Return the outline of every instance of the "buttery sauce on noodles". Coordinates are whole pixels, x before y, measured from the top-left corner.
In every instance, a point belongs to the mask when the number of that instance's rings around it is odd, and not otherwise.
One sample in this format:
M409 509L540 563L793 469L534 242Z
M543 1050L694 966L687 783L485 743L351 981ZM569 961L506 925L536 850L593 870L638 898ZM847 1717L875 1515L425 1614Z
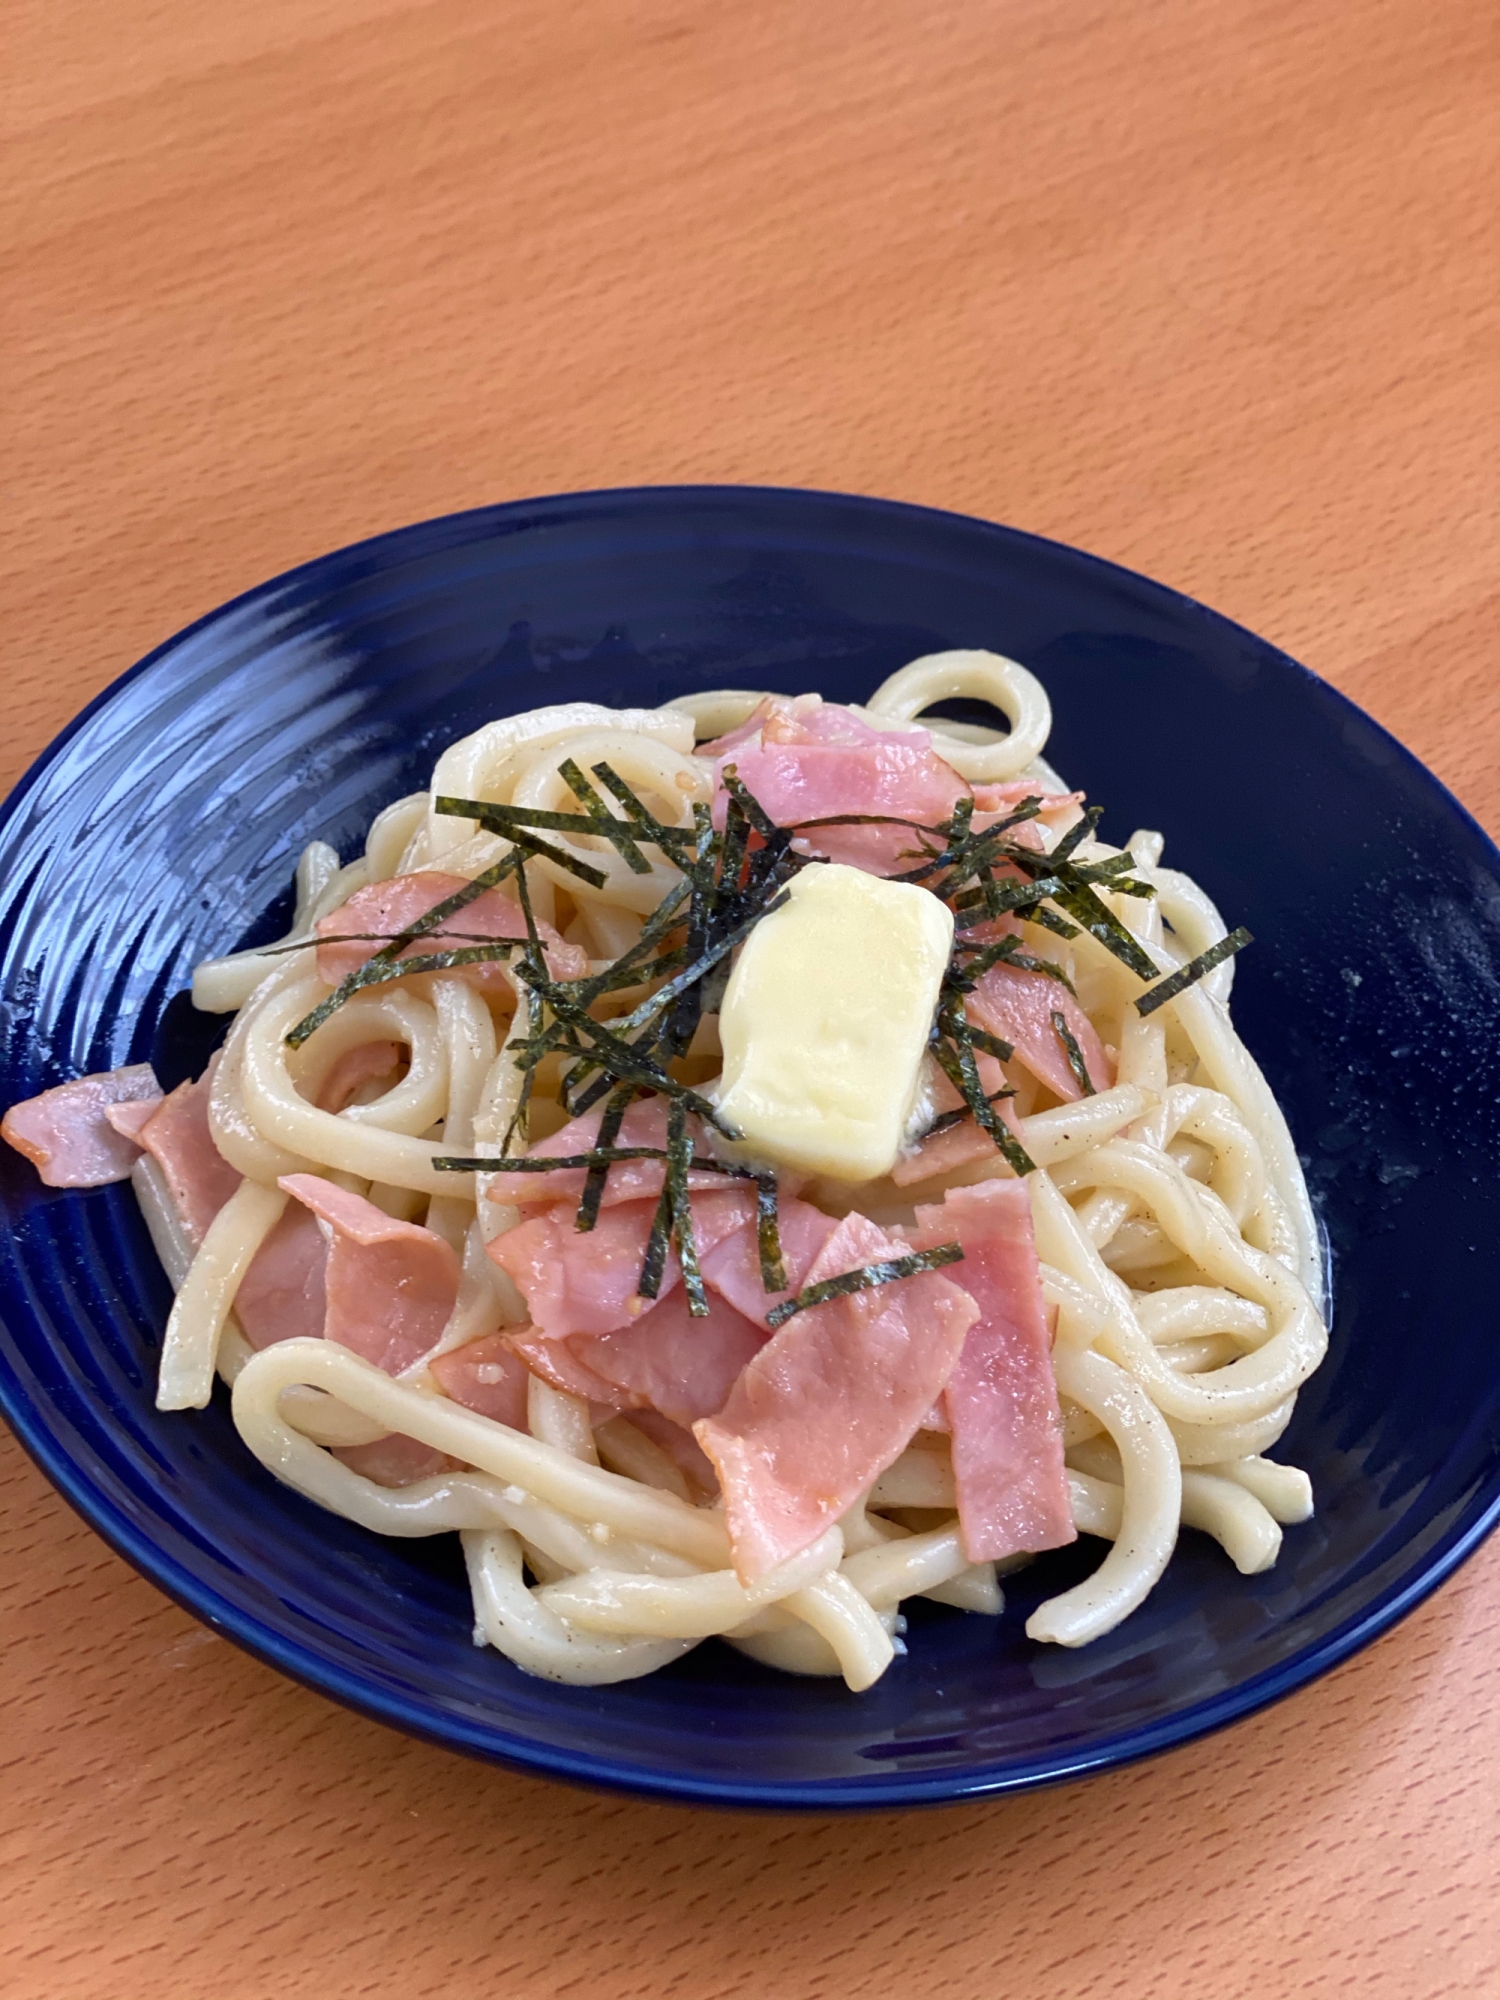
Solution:
M643 1423L533 1376L523 1428L478 1413L441 1392L433 1361L526 1324L526 1302L487 1252L524 1211L488 1198L490 1174L439 1167L441 1158L515 1156L534 1007L515 961L454 965L354 992L295 1048L287 1035L331 994L310 946L318 924L358 892L423 871L469 880L507 859L507 833L437 806L452 797L565 817L580 809L561 766L610 769L663 825L691 830L715 799L715 761L697 749L765 713L757 690L697 693L658 710L546 709L492 723L442 754L430 789L386 808L351 864L316 842L298 864L296 920L282 944L199 967L196 1004L235 1017L213 1074L209 1118L215 1146L242 1179L195 1245L156 1161L143 1155L133 1179L177 1294L162 1354L159 1403L172 1410L206 1404L215 1370L232 1386L233 1418L247 1447L283 1482L380 1535L461 1534L473 1597L476 1636L534 1675L591 1685L645 1674L716 1635L772 1665L869 1686L903 1647L902 1601L923 1595L988 1616L1003 1608L995 1564L965 1555L947 1437L924 1428L836 1523L770 1571L742 1581L723 1512ZM1021 942L1064 974L1115 1070L1111 1084L1066 1101L1018 1071L1001 1138L1020 1146L1052 1351L1067 1493L1076 1529L1109 1545L1092 1576L1038 1606L1026 1625L1032 1639L1079 1647L1139 1606L1164 1570L1184 1523L1212 1535L1245 1574L1274 1563L1284 1525L1311 1512L1306 1475L1267 1458L1324 1348L1321 1255L1303 1179L1280 1108L1230 1022L1228 958L1148 1012L1135 1007L1148 982L1086 926L1042 927L1020 910ZM251 1349L235 1311L245 1275L290 1211L283 1178L310 1175L440 1239L458 1274L457 1301L429 1351L393 1371L326 1339L294 1338ZM931 722L931 747L967 784L1063 799L1064 785L1042 760L1051 720L1046 694L1029 672L990 653L951 653L916 662L888 679L855 717L901 742L936 703L963 695L1001 710L1007 731ZM683 873L662 850L545 827L523 873L531 912L596 976L630 950ZM1132 860L1098 879L1098 896L1161 979L1213 950L1226 928L1203 890L1162 863L1162 835L1142 830L1117 850L1089 826L1067 851L1076 865ZM950 1188L1016 1177L999 1145L942 1178L810 1190L832 1215L858 1208L888 1232ZM443 1458L406 1485L382 1483L357 1467L391 1435ZM377 1071L388 1047L400 1051L399 1076L357 1088L342 1109L318 1104L337 1063ZM711 1096L719 1052L711 1013L674 1073ZM1029 822L1043 854L1078 834L1083 810L1068 799ZM532 1099L532 1145L563 1122L545 1064ZM630 986L599 999L599 1018L624 1016L643 996Z

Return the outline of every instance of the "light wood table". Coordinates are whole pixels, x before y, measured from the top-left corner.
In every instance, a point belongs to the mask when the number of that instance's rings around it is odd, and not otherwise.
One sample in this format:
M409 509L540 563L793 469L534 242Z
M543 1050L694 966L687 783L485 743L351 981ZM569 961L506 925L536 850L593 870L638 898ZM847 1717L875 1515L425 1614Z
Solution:
M1145 0L1145 4L638 0L524 8L515 0L14 0L6 28L1 777L8 783L96 689L180 625L281 568L370 532L471 504L553 490L688 478L844 487L969 510L1080 544L1178 585L1286 646L1390 724L1493 828L1500 825L1494 211L1500 114L1493 0ZM1379 2000L1500 1994L1500 1544L1361 1658L1264 1716L1156 1762L1053 1794L920 1816L804 1821L717 1817L584 1795L461 1762L330 1707L199 1629L106 1551L8 1444L3 1503L3 1988L12 2000L440 2000L772 1996L777 2000L1351 1996Z

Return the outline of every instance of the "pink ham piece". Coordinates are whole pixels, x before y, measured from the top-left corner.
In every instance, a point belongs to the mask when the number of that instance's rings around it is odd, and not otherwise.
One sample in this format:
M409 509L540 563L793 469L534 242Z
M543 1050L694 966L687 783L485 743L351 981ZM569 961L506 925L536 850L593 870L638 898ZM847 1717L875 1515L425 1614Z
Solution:
M784 1291L768 1293L763 1285L753 1204L748 1196L736 1195L743 1208L739 1225L705 1236L700 1232L699 1259L705 1282L742 1316L763 1326L767 1314L802 1287L813 1264L839 1225L836 1220L812 1205L782 1193L778 1203L778 1229L788 1285ZM694 1204L695 1219L700 1205Z
M488 1198L497 1202L532 1207L562 1201L576 1208L584 1189L587 1169L559 1169L554 1171L501 1173L491 1177ZM646 1159L614 1163L607 1174L601 1207L659 1197L665 1174L664 1162ZM634 1102L627 1108L616 1143L621 1146L666 1147L667 1111L665 1099L655 1096ZM596 1147L604 1108L600 1105L529 1148L531 1158L563 1157L586 1152ZM702 1168L689 1168L689 1191L709 1191L725 1187L725 1176ZM688 1119L690 1135L700 1137L698 1121Z
M138 1145L140 1133L155 1115L163 1099L159 1096L105 1105L103 1114L112 1129Z
M1050 1016L1060 1012L1077 1041L1091 1082L1098 1091L1113 1085L1114 1069L1089 1018L1069 990L1048 975L1000 963L985 972L965 1002L969 1020L1013 1046L1018 1060L1061 1101L1072 1102L1085 1095L1068 1062L1066 1052Z
M382 948L381 940L399 933L465 885L465 878L442 871L423 871L368 885L320 922L317 961L319 976L335 987ZM456 949L489 939L525 939L525 919L518 903L498 888L487 891L453 915L448 924L414 942L402 954L403 958ZM565 943L550 925L537 923L549 972L558 979L582 977L588 970L587 954L578 947ZM510 991L502 963L479 964L466 967L463 975L485 990Z
M653 1410L631 1410L629 1422L661 1448L683 1473L691 1485L706 1496L715 1495L718 1489L714 1468L691 1433Z
M331 1230L326 1276L325 1335L395 1376L427 1353L438 1341L456 1303L460 1276L460 1261L447 1241L419 1225L394 1219L366 1200L312 1174L292 1174L277 1183Z
M1064 823L1071 824L1076 817L1074 810L1085 798L1084 792L1047 794L1036 780L1022 778L993 784L977 782L973 785L975 804L975 825L981 825L984 817L1004 817L1030 798L1039 797L1042 801L1039 817L1051 827L1060 828Z
M527 1401L531 1371L503 1333L490 1334L430 1360L429 1371L445 1395L466 1408L523 1432L528 1430Z
M595 1401L610 1400L617 1407L654 1410L686 1430L699 1419L719 1412L742 1371L769 1338L763 1326L743 1316L721 1298L710 1296L708 1317L694 1319L681 1285L629 1327L601 1335L574 1335L564 1341L523 1334L511 1336L515 1350L545 1380Z
M813 693L789 698L769 696L760 701L743 723L718 738L698 744L696 755L719 761L746 743L758 742L765 727L775 719L805 717L811 710L823 707L822 697Z
M986 1157L998 1164L997 1151L993 1141L971 1116L921 1141L913 1151L899 1158L890 1175L897 1186L918 1184ZM981 1085L987 1094L994 1093L1008 1081L997 1059L981 1051L975 1057ZM941 1114L962 1108L963 1099L945 1075L935 1079L931 1091L934 1113ZM1019 1123L1011 1098L998 1101L994 1107L998 1119L1019 1137Z
M887 814L928 826L945 820L971 787L933 750L927 730L881 731L838 704L818 704L803 708L778 702L762 720L758 738L743 738L726 753L716 745L716 782L729 762L775 824L782 826L844 814ZM807 851L883 876L913 865L904 855L916 845L916 835L904 825L822 828L803 837ZM715 823L723 825L729 796L721 788L714 803Z
M272 1229L249 1266L235 1299L234 1313L249 1344L258 1350L287 1339L323 1337L327 1315L327 1272L329 1247L316 1215L293 1200Z
M583 1233L574 1228L574 1211L560 1204L527 1218L489 1243L488 1254L518 1285L538 1333L557 1340L573 1334L603 1334L634 1325L654 1304L638 1295L638 1282L657 1207L655 1200L627 1202L602 1210L594 1229ZM695 1196L691 1204L700 1261L727 1235L753 1226L754 1199L737 1190ZM665 1300L681 1279L676 1254L669 1251L657 1300Z
M219 1153L212 1138L208 1115L214 1061L201 1079L181 1085L160 1102L148 1122L137 1131L137 1143L151 1155L161 1169L186 1234L195 1247L201 1243L210 1223L240 1185L241 1176Z
M719 1414L694 1424L694 1435L718 1471L737 1574L750 1585L813 1542L904 1449L943 1390L979 1309L967 1293L940 1273L928 1273L804 1310L786 1322L746 1367ZM853 1213L838 1226L806 1276L809 1284L908 1251L865 1218Z
M12 1106L0 1123L0 1136L35 1164L41 1179L48 1186L63 1188L97 1187L129 1178L140 1151L130 1135L117 1129L107 1117L110 1107L160 1102L162 1094L151 1065L143 1064L81 1077Z
M389 1433L384 1437L360 1446L334 1448L332 1455L360 1475L383 1487L400 1488L454 1468L459 1462L403 1433Z
M346 1051L333 1062L317 1093L318 1108L335 1113L343 1109L367 1084L379 1082L389 1087L394 1083L403 1052L400 1045L391 1041L378 1041L361 1044Z
M488 1243L488 1255L512 1278L522 1294L535 1327L545 1335L558 1338L574 1333L604 1333L632 1324L651 1303L639 1297L638 1282L657 1203L637 1201L602 1210L594 1230L583 1234L574 1228L573 1211L556 1205L526 1219ZM669 1252L661 1283L661 1297L667 1294L680 1276L675 1256Z
M941 1204L917 1207L918 1248L957 1239L965 1251L964 1263L955 1267L979 1311L944 1388L962 1539L971 1562L1058 1547L1075 1539L1055 1381L1028 1194L1023 1181L998 1180L948 1192Z
M528 1371L554 1388L577 1397L591 1405L617 1415L625 1406L625 1397L578 1359L577 1347L584 1340L603 1336L578 1336L570 1338L549 1338L531 1330L524 1329L509 1337L514 1351Z
M987 1158L995 1163L997 1172L1009 1172L1001 1163L993 1139L970 1117L921 1142L914 1152L898 1160L890 1176L896 1186L917 1185ZM1003 1100L993 1107L1000 1121L1019 1137L1019 1121L1009 1100Z

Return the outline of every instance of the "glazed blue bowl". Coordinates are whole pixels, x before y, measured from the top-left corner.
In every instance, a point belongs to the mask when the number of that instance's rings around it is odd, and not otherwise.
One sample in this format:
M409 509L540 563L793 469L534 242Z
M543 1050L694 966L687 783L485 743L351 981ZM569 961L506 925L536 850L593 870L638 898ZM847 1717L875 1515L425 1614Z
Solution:
M489 717L574 698L637 705L724 683L859 699L911 657L952 646L997 647L1042 676L1058 718L1048 756L1107 811L1106 835L1148 826L1259 944L1239 962L1236 1020L1287 1110L1329 1238L1335 1306L1331 1357L1304 1392L1279 1454L1311 1471L1319 1509L1264 1576L1240 1578L1216 1546L1191 1531L1144 1609L1081 1653L1034 1647L1022 1632L1029 1610L1100 1559L1088 1539L1016 1576L1000 1623L924 1605L913 1615L907 1653L869 1693L774 1674L713 1643L651 1679L597 1690L550 1686L477 1649L456 1539L384 1541L323 1513L276 1483L237 1442L221 1392L204 1415L157 1414L152 1381L170 1296L127 1188L48 1192L16 1155L0 1160L0 1405L45 1473L112 1546L185 1607L275 1667L373 1717L456 1750L548 1775L683 1801L822 1810L945 1801L1061 1780L1183 1742L1258 1708L1320 1675L1407 1612L1472 1550L1500 1513L1500 1227L1500 856L1468 814L1390 736L1288 657L1174 592L1078 552L975 520L865 499L793 491L704 488L607 492L485 509L387 534L271 581L174 638L104 693L34 766L0 816L0 1105L77 1073L150 1058L168 1085L199 1069L225 1024L193 1014L186 995L193 963L284 927L293 858L315 836L354 852L375 810L426 781L439 750Z

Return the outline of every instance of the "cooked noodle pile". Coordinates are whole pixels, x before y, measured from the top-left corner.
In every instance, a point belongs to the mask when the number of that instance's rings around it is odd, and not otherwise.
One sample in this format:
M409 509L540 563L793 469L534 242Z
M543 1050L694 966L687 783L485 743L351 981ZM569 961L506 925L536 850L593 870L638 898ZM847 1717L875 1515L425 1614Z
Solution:
M264 1466L322 1506L382 1535L461 1534L472 1587L476 1635L532 1674L588 1685L643 1675L715 1635L771 1665L869 1686L903 1647L902 1601L918 1595L992 1616L1003 1608L996 1563L966 1554L949 1440L939 1424L919 1430L861 1496L801 1551L763 1574L739 1562L709 1466L688 1435L629 1402L576 1394L532 1368L503 1422L454 1396L453 1354L512 1355L529 1303L488 1248L538 1210L490 1198L493 1173L438 1166L440 1159L519 1157L566 1122L555 1100L563 1057L523 1064L540 1006L517 958L496 959L457 913L440 944L468 937L479 957L354 990L295 1046L288 1038L335 991L316 927L371 886L430 871L470 881L507 859L511 838L436 803L456 798L566 817L580 812L568 774L608 768L662 825L692 831L714 797L722 753L694 749L790 705L726 690L654 710L614 712L577 704L495 722L442 754L430 790L386 808L349 865L316 842L301 858L295 924L282 945L203 965L194 981L197 1005L236 1017L206 1092L212 1143L240 1181L199 1231L150 1152L133 1179L177 1292L162 1356L159 1403L171 1410L205 1405L216 1369L231 1386L238 1433ZM1108 1631L1140 1604L1162 1573L1183 1524L1208 1532L1245 1574L1275 1562L1282 1530L1312 1509L1306 1475L1267 1458L1325 1347L1320 1243L1282 1111L1230 1023L1228 957L1149 1011L1135 1006L1151 983L1087 925L1041 922L1034 902L1007 919L1026 956L1078 1012L1053 1014L1079 1088L1005 1061L1001 1144L952 1145L967 1098L926 1145L875 1185L802 1187L807 1202L898 1235L948 1190L1015 1178L1020 1147L1055 1373L1066 1495L1077 1531L1112 1544L1087 1580L1039 1605L1025 1628L1033 1639L1077 1647ZM1131 861L1096 875L1098 897L1161 976L1176 972L1226 937L1217 909L1189 878L1162 865L1162 835L1140 830L1120 849L1102 842L1042 757L1051 711L1036 679L999 656L962 652L913 663L879 688L855 719L909 743L923 713L957 695L990 702L1009 730L931 722L931 749L966 782L1042 797L1028 837L1043 856L1070 839L1073 864ZM379 1362L325 1337L247 1341L236 1300L258 1253L307 1201L337 1242L339 1191L448 1245L459 1288L435 1346ZM524 890L552 962L598 982L683 881L671 855L544 824L524 866ZM712 1100L719 1051L714 1014L705 1010L672 1073ZM650 996L651 980L598 991L593 1018L623 1018ZM404 908L343 946L355 968L412 918ZM471 1367L470 1381L515 1388L508 1358ZM1087 1075L1088 1050L1103 1050L1112 1081ZM261 1272L260 1319L281 1280Z

